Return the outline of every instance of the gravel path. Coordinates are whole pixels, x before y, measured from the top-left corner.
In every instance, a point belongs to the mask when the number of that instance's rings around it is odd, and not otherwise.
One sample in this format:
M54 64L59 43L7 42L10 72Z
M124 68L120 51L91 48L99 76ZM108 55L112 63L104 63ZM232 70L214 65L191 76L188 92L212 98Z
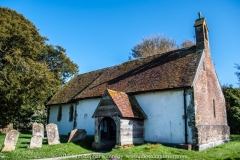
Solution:
M90 159L90 157L100 157L101 153L100 153L94 152L96 153L82 154L69 156L65 156L50 158L36 159L31 159L34 160L58 160L70 158L79 158Z

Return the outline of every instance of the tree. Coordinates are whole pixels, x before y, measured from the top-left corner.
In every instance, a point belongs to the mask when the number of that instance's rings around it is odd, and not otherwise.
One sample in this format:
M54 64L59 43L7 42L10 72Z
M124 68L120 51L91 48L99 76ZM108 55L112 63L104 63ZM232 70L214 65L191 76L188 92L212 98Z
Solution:
M130 54L129 59L136 58L146 57L151 55L163 53L174 50L179 48L177 45L175 40L166 36L167 35L155 35L149 38L143 38L141 43L138 44L133 47ZM193 42L189 40L186 40L182 42L181 47L182 48L189 47L195 44Z
M62 84L64 84L73 74L77 73L78 69L78 66L69 59L66 55L66 50L60 46L46 45L45 46L39 59L42 62L47 64L47 68L51 70L54 74L56 78L57 79L61 80Z
M28 20L22 15L10 9L0 7L0 108L1 114L0 123L8 123L13 121L16 117L20 115L20 110L33 111L38 107L45 103L47 99L53 95L66 81L69 78L78 72L78 66L75 64L67 57L63 48L58 46L49 45L45 42L49 39L40 35L37 28Z
M239 83L240 86L240 65L239 64L235 64L235 68L236 67L238 71L234 73L237 75L237 76Z
M231 133L240 134L240 88L232 88L232 86L230 85L226 85L222 87L226 102L226 106L227 114L228 124L230 127Z
M192 46L196 44L192 41L188 40L184 40L181 44L181 48L191 47Z
M175 40L168 37L164 35L155 35L149 38L143 38L141 43L138 44L134 46L131 50L132 52L129 54L134 58L136 58L145 57L159 53L170 51L178 48L177 47Z

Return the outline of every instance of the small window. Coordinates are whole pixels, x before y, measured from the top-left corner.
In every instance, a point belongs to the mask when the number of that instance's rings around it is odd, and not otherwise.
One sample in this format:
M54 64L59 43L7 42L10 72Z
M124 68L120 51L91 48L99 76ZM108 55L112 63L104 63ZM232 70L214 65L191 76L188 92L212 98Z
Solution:
M59 106L58 110L58 114L57 121L61 121L62 115L62 106Z
M203 60L203 69L205 72L206 69L205 62Z
M204 26L205 39L208 40L207 29L206 31L206 26Z
M69 122L73 121L74 108L72 104L69 108Z
M215 104L215 100L213 100L213 108L214 118L216 118L216 111Z
M77 126L76 116L77 118L77 107L75 107L74 112L74 119L73 126L75 130Z

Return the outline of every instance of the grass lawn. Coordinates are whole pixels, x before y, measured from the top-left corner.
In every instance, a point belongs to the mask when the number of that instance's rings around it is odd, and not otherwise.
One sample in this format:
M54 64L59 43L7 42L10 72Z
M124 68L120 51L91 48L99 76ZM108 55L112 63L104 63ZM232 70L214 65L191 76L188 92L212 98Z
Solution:
M60 136L60 140L61 144L55 145L48 145L47 143L47 139L45 138L43 139L43 143L42 148L38 148L30 149L29 146L30 146L31 134L27 134L21 133L19 136L15 151L9 152L0 152L0 160L3 159L21 160L37 158L43 158L58 157L66 155L74 155L86 153L90 153L95 152L91 150L91 144L93 140L93 136L87 136L84 140L72 143L67 143L68 137L66 136ZM4 141L5 135L6 134L0 134L0 145L1 147Z
M100 159L107 159L111 156L119 156L123 159L158 159L162 158L167 159L225 159L240 159L240 135L231 135L231 142L212 148L200 152L198 151L191 151L169 147L164 146L160 145L154 148L152 144L146 144L129 148L119 149L115 149L109 152L105 153L100 156L94 156ZM61 144L57 145L53 145L49 146L46 139L44 139L42 148L30 149L29 147L31 135L21 133L19 137L17 145L15 151L11 152L0 152L0 159L23 159L44 158L66 156L77 155L87 153L92 153L95 151L91 149L91 144L93 140L93 137L88 137L75 143L67 143L67 136L61 136ZM3 143L5 136L4 134L0 134L0 145ZM72 160L77 159L91 159L87 156L83 157L71 158L68 158Z

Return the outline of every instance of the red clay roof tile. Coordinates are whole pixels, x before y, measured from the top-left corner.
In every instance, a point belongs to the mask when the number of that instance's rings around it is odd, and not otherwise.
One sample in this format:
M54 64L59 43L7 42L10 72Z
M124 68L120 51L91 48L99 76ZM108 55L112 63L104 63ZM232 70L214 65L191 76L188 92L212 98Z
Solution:
M165 53L129 61L119 65L83 74L77 75L64 86L48 103L48 105L67 103L81 99L98 97L102 96L107 88L113 90L128 93L146 92L158 90L177 88L188 86L191 86L192 82L193 82L202 53L200 52L196 52L196 46L193 47L181 49Z

